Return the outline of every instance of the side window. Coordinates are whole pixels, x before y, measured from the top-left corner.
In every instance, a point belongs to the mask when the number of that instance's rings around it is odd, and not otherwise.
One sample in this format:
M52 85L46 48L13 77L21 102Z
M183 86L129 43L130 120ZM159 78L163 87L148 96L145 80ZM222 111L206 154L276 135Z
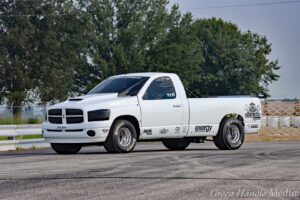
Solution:
M167 77L161 77L156 79L149 85L143 97L144 100L150 100L169 99L174 99L176 98L176 94L174 86L172 81L171 78Z

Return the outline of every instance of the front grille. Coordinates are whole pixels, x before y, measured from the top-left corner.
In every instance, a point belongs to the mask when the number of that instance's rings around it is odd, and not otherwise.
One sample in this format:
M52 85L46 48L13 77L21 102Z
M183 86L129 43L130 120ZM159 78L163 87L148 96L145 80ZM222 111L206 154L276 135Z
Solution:
M66 122L67 124L71 124L82 123L84 121L83 116L83 111L79 109L66 109Z
M48 121L51 123L56 124L60 124L64 123L62 121L62 109L52 109L48 111Z
M50 117L49 115L48 119L50 123L57 124L62 124L62 117Z
M67 117L69 115L83 115L83 111L79 109L66 109L66 113Z
M51 115L60 115L61 117L62 113L62 109L53 109L49 110L48 114Z
M67 124L71 124L82 123L83 121L83 117L67 117L66 120Z
M64 118L63 111L62 109L52 109L48 111L48 120L50 123L57 124L64 124L62 123L73 124L81 123L84 121L83 112L81 109L65 109L65 121L62 119Z

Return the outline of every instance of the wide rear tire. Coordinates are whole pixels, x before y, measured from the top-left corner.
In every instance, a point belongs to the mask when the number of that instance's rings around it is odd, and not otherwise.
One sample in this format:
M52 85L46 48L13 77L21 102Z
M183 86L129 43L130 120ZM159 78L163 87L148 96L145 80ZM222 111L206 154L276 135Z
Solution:
M137 132L135 127L130 121L126 120L116 120L113 124L109 134L104 144L105 149L110 153L127 153L133 150L136 144L137 138Z
M242 145L244 141L245 131L244 133L244 128L240 120L233 118L226 118L228 119L224 119L220 125L219 131L218 131L217 135L213 137L214 144L220 149L223 150L234 150L239 149Z
M55 143L51 143L51 146L54 151L59 154L75 154L79 152L81 150L82 146L83 145L77 144L65 144Z
M190 140L185 138L181 138L179 139L166 139L162 141L163 145L167 148L171 150L183 150L189 146L190 142Z

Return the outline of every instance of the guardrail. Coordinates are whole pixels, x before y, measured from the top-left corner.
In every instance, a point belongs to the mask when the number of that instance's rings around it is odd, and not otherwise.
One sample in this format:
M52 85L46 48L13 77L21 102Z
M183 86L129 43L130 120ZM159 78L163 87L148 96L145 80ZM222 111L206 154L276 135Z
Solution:
M42 147L46 147L50 145L42 138L36 139L17 139L18 136L39 135L43 134L42 133L41 126L40 124L37 125L1 125L0 128L0 136L8 137L10 139L8 140L0 140L0 151L15 150L18 148L22 148L27 149L25 148Z

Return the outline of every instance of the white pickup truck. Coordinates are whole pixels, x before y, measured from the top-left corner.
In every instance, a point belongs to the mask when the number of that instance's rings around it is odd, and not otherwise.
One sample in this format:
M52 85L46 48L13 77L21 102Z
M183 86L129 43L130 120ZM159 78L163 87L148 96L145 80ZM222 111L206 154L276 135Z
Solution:
M54 151L63 154L71 154L79 152L83 145L103 145L108 152L129 152L133 150L137 141L161 141L168 148L172 150L183 150L192 142L203 142L207 136L212 136L214 143L219 149L226 150L238 149L243 143L245 133L257 133L261 123L261 107L259 98L247 97L227 97L205 98L187 98L183 85L176 74L168 73L134 73L114 76L105 80L95 87L86 95L68 99L64 102L51 106L47 111L46 121L42 124L43 134L46 141L50 143Z

